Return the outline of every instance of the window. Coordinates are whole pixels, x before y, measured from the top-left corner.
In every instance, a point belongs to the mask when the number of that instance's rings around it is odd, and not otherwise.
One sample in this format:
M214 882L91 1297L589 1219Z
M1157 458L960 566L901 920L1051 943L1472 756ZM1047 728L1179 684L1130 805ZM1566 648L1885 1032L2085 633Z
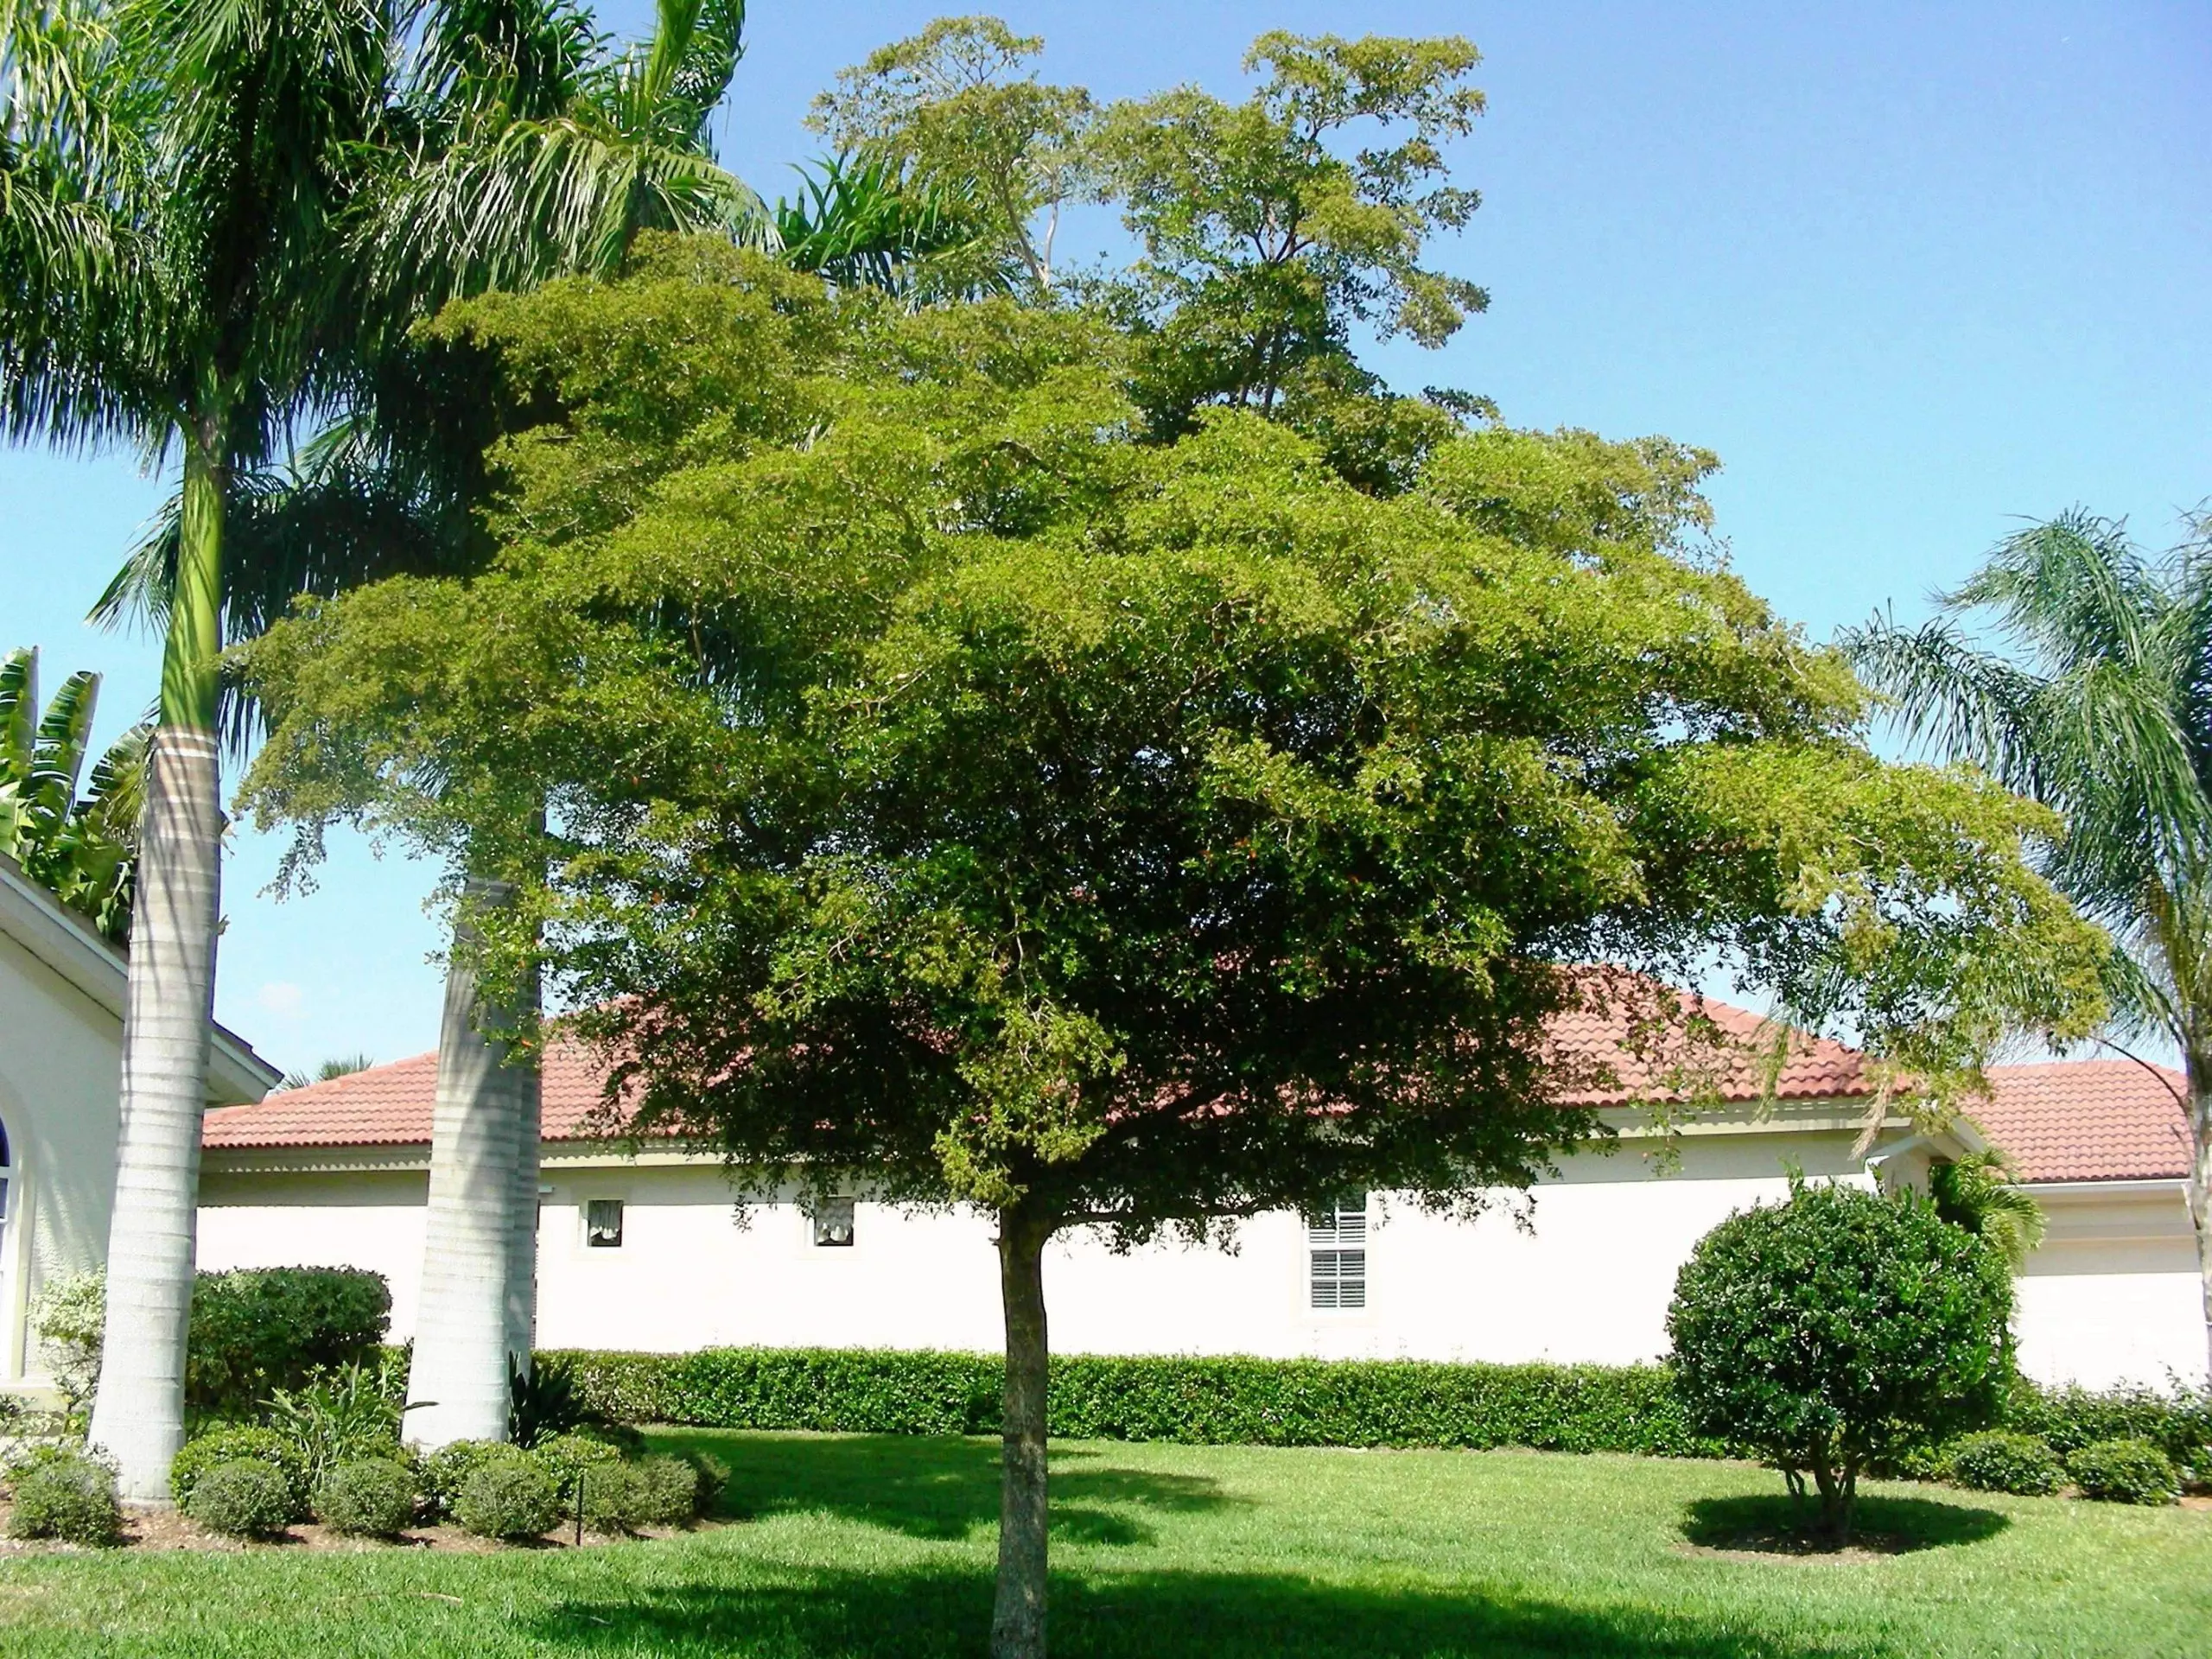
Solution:
M1319 1214L1308 1218L1311 1306L1315 1310L1363 1310L1366 1298L1367 1194L1361 1192L1345 1195Z
M833 1196L820 1200L812 1213L812 1241L815 1246L833 1248L851 1247L855 1243L855 1199L849 1196Z
M613 1199L590 1199L586 1204L585 1242L588 1248L599 1249L620 1248L623 1242L624 1221L624 1203Z
M0 1230L3 1230L10 1218L14 1170L4 1123L0 1123Z

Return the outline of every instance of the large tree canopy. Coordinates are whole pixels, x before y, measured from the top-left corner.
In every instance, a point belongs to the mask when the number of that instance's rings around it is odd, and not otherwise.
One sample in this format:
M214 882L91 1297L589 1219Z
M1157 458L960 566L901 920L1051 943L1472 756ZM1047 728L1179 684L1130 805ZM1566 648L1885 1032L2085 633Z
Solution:
M2050 818L1974 773L1884 765L1860 744L1858 683L1696 548L1710 457L1669 442L1484 429L1435 445L1403 492L1381 498L1349 484L1315 442L1254 411L1213 410L1172 442L1148 441L1128 392L1128 340L1091 317L989 301L920 311L823 284L722 245L655 240L620 282L569 282L454 308L439 327L496 355L515 404L544 417L499 446L495 564L474 582L400 580L311 607L250 650L276 725L246 791L255 812L315 832L341 817L482 861L502 847L520 902L482 916L486 974L518 982L540 951L583 1031L607 1045L630 1120L716 1139L750 1183L865 1181L890 1198L976 1204L998 1217L1008 1332L1008 1480L1001 1595L1002 1652L1041 1650L1045 1240L1065 1226L1098 1225L1128 1242L1370 1186L1472 1209L1590 1130L1547 1022L1569 1006L1643 996L1651 982L1589 964L1682 974L1715 952L1803 1019L1852 1030L1940 1106L2007 1030L2078 1033L2097 1020L2102 941L2023 860Z

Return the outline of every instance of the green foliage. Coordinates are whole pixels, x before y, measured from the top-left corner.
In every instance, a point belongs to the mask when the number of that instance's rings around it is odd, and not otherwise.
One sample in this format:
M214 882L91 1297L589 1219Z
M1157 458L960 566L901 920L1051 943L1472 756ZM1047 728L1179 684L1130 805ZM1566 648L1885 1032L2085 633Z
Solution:
M2065 1464L2046 1442L2032 1435L1999 1430L1980 1432L1961 1437L1947 1446L1942 1465L1949 1478L1966 1488L2026 1496L2046 1496L2056 1492L2066 1478Z
M721 1488L701 1462L685 1457L649 1456L632 1465L639 1484L637 1524L671 1526L686 1524L703 1513Z
M1042 84L1028 67L1043 49L1042 37L1017 35L996 17L937 19L918 35L880 48L839 74L836 89L816 98L807 124L843 149L881 155L923 186L954 194L972 209L996 261L1016 264L1039 291L1052 283L1053 240L1062 206L1087 194L1090 177L1088 143L1096 111L1084 90Z
M1072 1355L1056 1359L1051 1381L1050 1431L1058 1437L1261 1445L1525 1446L1678 1456L1717 1452L1721 1446L1688 1431L1665 1370L1655 1367L1445 1364L1429 1363ZM998 1425L1003 1363L998 1356L913 1351L712 1349L683 1355L568 1353L582 1392L606 1411L637 1421L709 1427L888 1434L963 1435L993 1433Z
M79 793L99 683L96 673L71 675L42 712L38 704L36 649L22 647L0 659L0 855L14 859L30 879L88 918L105 938L119 945L128 939L148 732L142 726L123 735L93 766L84 793Z
M2066 1458L2065 1471L2088 1498L2133 1504L2163 1505L2172 1502L2179 1491L2175 1466L2158 1447L2142 1440L2120 1439L2094 1442L2076 1449Z
M306 1473L308 1490L315 1491L331 1471L347 1462L396 1455L399 1450L404 1382L395 1370L384 1365L355 1363L321 1376L296 1390L280 1389L268 1401L267 1419L270 1428L287 1443Z
M2212 1483L2212 1389L2183 1389L2169 1392L2139 1388L2097 1392L2075 1387L2044 1389L2017 1382L2008 1392L2004 1412L2005 1426L2039 1436L2063 1456L2094 1442L2118 1440L2143 1440L2158 1446L2175 1465L2188 1471L2196 1484Z
M452 1505L453 1519L466 1530L490 1539L520 1540L543 1535L559 1522L563 1511L562 1495L551 1475L521 1454L486 1460L465 1478Z
M180 1506L188 1507L194 1488L200 1478L213 1467L239 1461L259 1461L277 1471L286 1482L296 1516L304 1516L315 1482L305 1455L293 1439L268 1427L255 1426L226 1426L207 1431L186 1442L171 1464L170 1480L171 1494Z
M9 1535L21 1539L52 1538L86 1546L103 1547L121 1541L122 1519L113 1467L77 1448L60 1445L29 1447L0 1470L12 1503Z
M580 1496L582 1521L588 1529L605 1534L627 1534L645 1522L650 1492L638 1465L613 1460L592 1466L582 1471L582 1486L571 1490Z
M530 1449L531 1458L554 1477L563 1493L573 1493L577 1476L587 1471L595 1471L623 1460L622 1448L606 1440L586 1433L571 1433L543 1440Z
M841 287L872 287L918 303L955 294L968 296L1012 290L1014 275L990 237L990 212L975 183L925 181L879 152L827 157L813 169L800 168L803 193L798 200L779 199L774 208L783 258L795 269L817 273Z
M455 1440L423 1458L421 1474L423 1490L439 1518L452 1518L461 1494L470 1478L478 1471L494 1464L517 1461L530 1462L530 1453L505 1442Z
M1993 1147L1962 1159L1937 1160L1929 1170L1930 1197L1942 1217L1984 1239L2003 1255L2018 1273L2044 1236L2044 1217L2035 1198L2016 1184L2018 1176L2009 1158Z
M577 1395L573 1373L558 1356L537 1357L527 1371L518 1367L511 1372L510 1441L521 1447L531 1448L550 1439L580 1431L597 1438L620 1440L625 1432L620 1426L595 1411Z
M289 1268L201 1274L195 1281L187 1377L187 1402L202 1411L234 1414L250 1410L278 1390L301 1389L320 1370L373 1364L389 1325L390 1290L382 1274L361 1268Z
M419 1486L413 1469L394 1459L363 1459L337 1465L325 1477L315 1494L314 1511L318 1520L341 1533L373 1537L391 1537L414 1523Z
M2010 1370L2011 1280L2005 1263L1913 1194L1891 1198L1850 1186L1796 1184L1787 1204L1741 1211L1707 1234L1681 1271L1668 1320L1677 1386L1694 1428L1755 1446L1791 1477L1814 1476L1827 1531L1847 1540L1859 1473L1871 1463L1920 1442L1994 1421Z
M196 1478L184 1509L194 1520L214 1532L238 1538L267 1537L283 1532L294 1517L296 1505L292 1491L282 1473L265 1462L241 1459L217 1464Z
M186 1362L186 1399L190 1408L209 1415L240 1417L255 1413L273 1391L304 1387L320 1370L375 1361L390 1319L390 1293L382 1274L354 1268L289 1268L200 1273L195 1280ZM48 1284L34 1304L30 1321L64 1393L81 1403L98 1376L105 1314L105 1276L98 1270Z

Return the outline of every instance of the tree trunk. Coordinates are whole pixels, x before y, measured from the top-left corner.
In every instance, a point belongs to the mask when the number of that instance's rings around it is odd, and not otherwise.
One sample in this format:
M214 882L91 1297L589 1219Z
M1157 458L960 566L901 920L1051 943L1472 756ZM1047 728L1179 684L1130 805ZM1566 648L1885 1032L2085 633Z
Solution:
M456 923L441 1031L423 1277L408 1393L407 1439L429 1450L457 1440L506 1440L512 1397L508 1362L511 1273L523 1071L504 1065L509 1046L502 1027L479 995L477 974L467 960L477 939L465 919ZM463 902L498 904L507 895L505 884L470 879Z
M535 1055L525 1061L509 1063L504 1069L514 1096L512 1112L516 1135L514 1179L509 1203L505 1306L505 1344L512 1370L528 1376L534 1346L537 1299L536 1279L539 1230L539 1154L542 1128L542 1077ZM535 1013L537 998L532 995L531 1013Z
M2195 1235L2200 1272L2200 1291L2207 1345L2207 1384L2212 1386L2212 1054L2191 1052L2185 1055L2190 1136L2190 1158L2185 1195Z
M197 1192L219 905L220 782L216 728L225 480L212 418L187 430L178 575L165 645L158 728L151 741L133 917L122 1056L116 1185L109 1243L102 1361L88 1438L117 1462L121 1496L137 1503L167 1504L169 1465L183 1439L184 1372L195 1253Z
M168 1503L168 1465L183 1442L183 1349L193 1314L193 1257L199 1217L199 1116L208 1103L208 1022L214 1018L214 938L224 874L224 795L214 725L224 609L224 476L217 417L188 426L183 454L183 511L177 539L177 580L162 659L162 715L149 753L124 1025L122 1117L115 1150L115 1211L108 1227L108 1298L90 1440L114 1459L122 1497L143 1505Z
M1049 1373L1049 1349L1041 1258L1050 1228L1017 1212L1001 1212L999 1239L1006 1351L1002 1438L1002 1472L1000 1545L991 1643L992 1659L1044 1659L1046 1653L1048 1508L1046 1402Z

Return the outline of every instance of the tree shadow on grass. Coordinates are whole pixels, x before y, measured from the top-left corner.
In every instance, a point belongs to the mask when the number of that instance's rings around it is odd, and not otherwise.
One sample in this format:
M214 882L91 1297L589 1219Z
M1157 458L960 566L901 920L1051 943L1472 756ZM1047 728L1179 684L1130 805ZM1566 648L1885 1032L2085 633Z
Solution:
M830 1513L925 1539L951 1541L996 1529L1000 1499L999 1446L993 1441L913 1436L688 1437L678 1430L654 1433L657 1449L697 1449L729 1465L732 1475L717 1507L720 1514L740 1520L795 1512ZM1156 1535L1128 1507L1183 1513L1221 1509L1235 1503L1209 1478L1111 1466L1094 1448L1054 1448L1052 1454L1052 1536L1058 1541L1124 1545L1152 1543Z
M1702 1498L1687 1505L1682 1528L1683 1539L1697 1548L1726 1551L1813 1556L1834 1552L1815 1535L1816 1507L1781 1494ZM2009 1517L1990 1510L1919 1498L1868 1496L1859 1500L1854 1525L1853 1550L1858 1554L1907 1553L1923 1549L1974 1543L1996 1536L2011 1524Z
M1521 1593L1333 1585L1281 1574L1154 1573L1054 1579L1051 1643L1057 1659L1567 1659L1567 1656L1634 1656L1637 1659L1890 1659L1902 1650L1867 1642L1839 1645L1733 1614L1566 1607ZM532 1623L529 1634L553 1655L777 1655L781 1659L922 1659L983 1653L988 1646L992 1586L988 1568L787 1573L758 1586L641 1586L620 1601L565 1603Z

